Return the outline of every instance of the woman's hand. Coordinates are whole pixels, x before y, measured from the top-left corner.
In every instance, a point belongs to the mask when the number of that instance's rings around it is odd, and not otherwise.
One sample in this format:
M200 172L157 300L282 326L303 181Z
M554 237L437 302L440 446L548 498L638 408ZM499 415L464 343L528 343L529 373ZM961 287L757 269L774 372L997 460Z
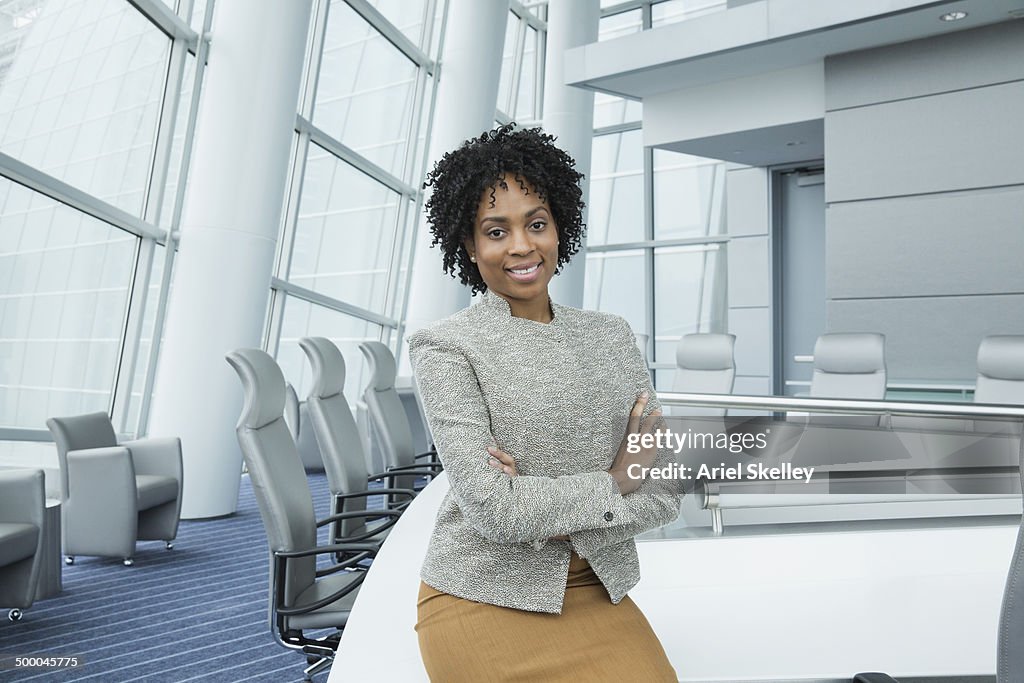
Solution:
M510 476L517 476L517 472L514 458L510 455L502 451L495 447L488 447L487 451L489 455L486 462L492 467L501 471Z
M648 392L644 391L638 398L631 411L627 425L627 429L611 467L607 471L614 477L622 496L634 491L643 483L644 477L629 477L630 469L634 464L642 468L648 468L652 466L657 455L657 447L643 448L640 437L645 434L653 433L661 421L662 410L654 410L646 419L641 418L649 400ZM630 445L630 435L635 435L632 443Z

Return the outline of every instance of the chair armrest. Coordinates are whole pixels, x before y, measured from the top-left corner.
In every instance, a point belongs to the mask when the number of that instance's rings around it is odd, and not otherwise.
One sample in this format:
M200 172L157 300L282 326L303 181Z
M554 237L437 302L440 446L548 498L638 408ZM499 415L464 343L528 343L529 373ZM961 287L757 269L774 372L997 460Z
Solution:
M373 519L383 517L392 517L397 518L401 516L401 513L390 510L377 510L375 511L356 511L337 513L317 521L317 528L321 527L336 521L362 518Z
M101 505L111 506L119 498L130 500L134 509L136 499L135 474L134 466L129 449L121 446L76 450L67 452L68 488L68 502L87 498Z
M414 459L418 460L419 459L438 456L436 449L432 449L432 450L422 453L415 455Z
M339 494L334 497L338 500L346 500L352 498L362 498L380 495L404 495L411 498L415 497L416 492L410 489L396 488L380 488L346 494Z
M288 559L293 558L313 556L321 554L347 552L367 552L373 557L379 549L379 544L351 543L342 543L325 545L302 550L290 551L273 551L276 557Z
M162 438L149 438L126 441L118 444L130 450L136 474L147 475L155 475L173 477L180 482L182 478L182 466L181 443L179 437L166 437Z
M400 475L413 474L417 474L425 476L435 476L443 470L443 467L439 464L435 466L428 463L419 463L421 464L406 466L390 466L384 474L396 474Z
M42 530L45 504L45 488L43 471L39 469L13 469L0 471L0 522L33 524Z

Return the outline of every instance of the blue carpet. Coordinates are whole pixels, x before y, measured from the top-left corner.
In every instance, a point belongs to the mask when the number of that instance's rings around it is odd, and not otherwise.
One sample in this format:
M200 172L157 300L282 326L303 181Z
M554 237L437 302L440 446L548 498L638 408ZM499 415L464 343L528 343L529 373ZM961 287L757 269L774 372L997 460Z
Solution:
M302 654L283 648L273 640L268 623L268 559L266 538L248 476L243 476L236 515L211 521L182 521L173 551L165 550L162 542L139 542L133 567L123 567L119 560L83 557L63 570L63 593L34 604L19 623L8 622L5 609L0 626L0 653L21 656L78 656L80 664L76 670L42 670L0 671L0 681L95 681L99 683L134 681L181 683L188 681L301 681L305 660ZM329 492L324 474L311 474L308 478L318 519L328 515ZM327 681L326 671L314 677L319 682Z

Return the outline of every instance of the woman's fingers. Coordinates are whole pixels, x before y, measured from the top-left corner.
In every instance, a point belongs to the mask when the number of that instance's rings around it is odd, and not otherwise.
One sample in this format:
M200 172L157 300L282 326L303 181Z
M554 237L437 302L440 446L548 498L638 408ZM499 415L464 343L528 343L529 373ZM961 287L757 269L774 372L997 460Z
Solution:
M515 460L512 456L494 447L488 447L487 451L489 455L487 459L488 464L496 469L500 470L511 476L516 476Z
M629 433L638 433L640 430L642 416L648 402L649 396L648 392L644 390L636 400L631 411L628 422L628 429Z

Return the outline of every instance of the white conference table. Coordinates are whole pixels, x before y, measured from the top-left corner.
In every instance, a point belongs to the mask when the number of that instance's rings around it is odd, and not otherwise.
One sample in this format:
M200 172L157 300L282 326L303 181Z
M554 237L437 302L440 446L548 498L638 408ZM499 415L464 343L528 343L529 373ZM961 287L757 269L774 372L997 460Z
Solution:
M777 679L848 680L859 671L885 671L895 676L994 674L997 628L1003 588L1016 536L1016 523L954 527L684 538L638 542L643 580L630 593L657 633L681 681L748 681ZM329 683L365 682L412 683L428 680L420 660L414 627L420 568L438 507L449 486L443 474L419 495L393 529L362 586L330 674Z

